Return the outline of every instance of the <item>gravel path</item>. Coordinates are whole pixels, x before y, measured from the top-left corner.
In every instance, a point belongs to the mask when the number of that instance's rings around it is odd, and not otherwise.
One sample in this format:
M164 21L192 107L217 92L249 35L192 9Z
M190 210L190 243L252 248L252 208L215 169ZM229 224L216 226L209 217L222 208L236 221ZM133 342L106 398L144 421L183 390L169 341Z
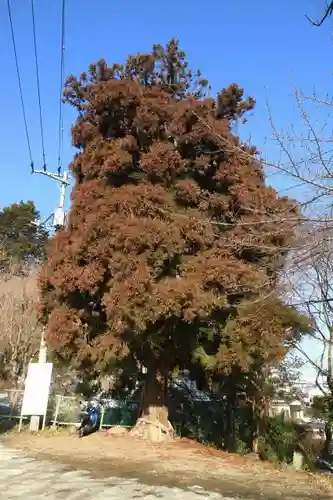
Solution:
M183 500L242 500L223 496L218 493L208 492L199 487L193 487L185 491L177 488L171 488L160 486L146 486L133 479L122 479L114 477L103 479L94 479L87 471L71 471L66 467L44 460L40 461L26 456L20 451L7 448L0 444L0 474L1 496L7 500L15 499L34 500L43 499L56 500L110 500L114 499L121 500L137 499L146 500L162 499Z

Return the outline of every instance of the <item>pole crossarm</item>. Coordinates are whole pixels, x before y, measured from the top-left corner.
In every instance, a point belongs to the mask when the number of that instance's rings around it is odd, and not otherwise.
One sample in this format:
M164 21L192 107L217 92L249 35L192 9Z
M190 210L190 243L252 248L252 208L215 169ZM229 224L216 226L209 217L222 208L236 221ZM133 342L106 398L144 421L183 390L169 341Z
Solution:
M68 173L67 176L65 171L63 175L59 175L55 173L42 170L34 170L33 174L38 174L43 175L52 179L62 184L65 184L67 187L70 184L68 180Z

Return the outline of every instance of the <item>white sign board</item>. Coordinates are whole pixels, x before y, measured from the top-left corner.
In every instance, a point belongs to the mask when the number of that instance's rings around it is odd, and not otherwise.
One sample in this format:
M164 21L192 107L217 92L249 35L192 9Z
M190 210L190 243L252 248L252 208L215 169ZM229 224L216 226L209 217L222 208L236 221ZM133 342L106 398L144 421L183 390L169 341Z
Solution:
M48 402L51 380L52 370L53 366L52 363L30 363L26 380L21 414L27 416L43 416L46 414Z

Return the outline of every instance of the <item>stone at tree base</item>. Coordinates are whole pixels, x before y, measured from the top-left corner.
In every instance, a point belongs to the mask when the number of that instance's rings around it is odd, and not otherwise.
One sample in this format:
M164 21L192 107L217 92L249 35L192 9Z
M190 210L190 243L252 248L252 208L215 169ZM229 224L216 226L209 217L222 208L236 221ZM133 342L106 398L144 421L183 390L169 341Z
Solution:
M153 442L159 442L173 439L174 435L174 430L170 422L168 420L168 427L165 426L158 421L153 421L143 417L137 420L135 427L129 432L130 436L139 438L149 440Z
M128 429L119 425L117 425L107 430L108 434L115 436L123 436L128 434Z
M255 452L251 452L246 455L247 457L257 461L260 460L259 454Z

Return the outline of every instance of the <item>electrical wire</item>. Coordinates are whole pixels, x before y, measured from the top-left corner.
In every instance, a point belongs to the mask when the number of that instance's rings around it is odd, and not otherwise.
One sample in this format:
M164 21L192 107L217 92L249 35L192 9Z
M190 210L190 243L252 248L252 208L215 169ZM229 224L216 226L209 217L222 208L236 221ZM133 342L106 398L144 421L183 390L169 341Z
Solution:
M63 148L63 135L64 131L63 118L63 92L64 70L64 66L65 44L65 0L62 0L61 30L61 45L60 76L59 111L59 117L58 140L58 175L60 175L62 166Z
M24 124L26 138L28 149L30 160L30 166L33 173L34 168L34 164L32 154L30 139L27 121L26 113L23 96L22 86L17 54L15 36L13 24L11 11L10 0L7 0L7 6L10 25L12 42L15 60L16 70L17 74L21 105L22 112Z
M40 124L41 142L42 148L43 164L43 168L46 172L46 161L45 154L44 137L43 120L42 115L41 96L40 87L39 68L37 51L36 30L35 23L34 0L31 0L32 24L33 32L34 50L35 58L36 72L37 90L38 96L39 112Z

